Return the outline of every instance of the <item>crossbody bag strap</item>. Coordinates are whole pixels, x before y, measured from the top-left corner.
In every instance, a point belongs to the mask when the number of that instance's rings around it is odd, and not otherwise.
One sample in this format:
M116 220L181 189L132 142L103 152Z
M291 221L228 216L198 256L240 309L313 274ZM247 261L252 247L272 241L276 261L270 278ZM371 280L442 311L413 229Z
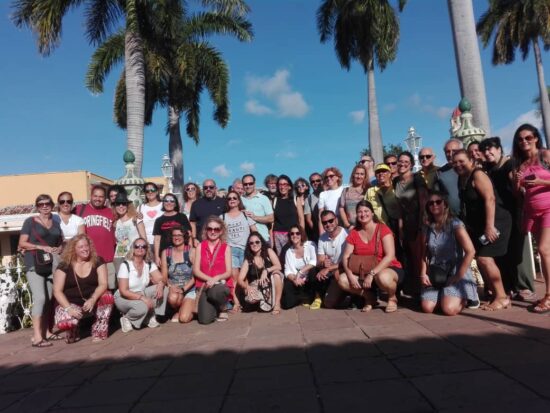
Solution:
M218 242L217 246L216 247L212 256L212 258L208 264L209 269L208 267L209 272L211 271L218 253L221 247L221 242ZM207 244L206 247L208 248Z
M31 232L35 238L39 242L44 246L49 246L42 238L38 233L36 229L36 223L34 218L33 216L31 223Z
M77 275L75 270L74 267L71 266L73 274L75 281L76 284L80 295L83 301L85 302L86 300L83 295L82 291L79 284ZM129 268L129 265L128 266Z
M374 255L377 260L378 254L378 248L380 241L381 237L380 236L380 225L382 225L378 223L376 228L375 231L375 248Z

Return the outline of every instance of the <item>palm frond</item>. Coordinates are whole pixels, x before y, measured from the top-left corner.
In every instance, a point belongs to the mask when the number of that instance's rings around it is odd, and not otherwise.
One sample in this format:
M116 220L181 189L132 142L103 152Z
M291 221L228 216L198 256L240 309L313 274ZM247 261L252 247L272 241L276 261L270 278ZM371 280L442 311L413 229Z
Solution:
M111 31L113 31L117 23L124 14L120 0L88 0L85 11L86 27L86 34L88 41L92 44L96 45L102 42Z
M124 32L120 30L120 32L112 36L99 46L93 54L89 64L85 80L86 87L93 93L102 93L104 81L114 66L124 60L125 42Z

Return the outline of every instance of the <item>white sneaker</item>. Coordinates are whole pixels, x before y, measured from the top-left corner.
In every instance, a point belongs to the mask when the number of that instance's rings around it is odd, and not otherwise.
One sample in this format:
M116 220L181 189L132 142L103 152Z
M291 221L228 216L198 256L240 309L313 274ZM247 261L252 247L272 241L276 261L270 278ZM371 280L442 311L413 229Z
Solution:
M157 321L155 316L152 316L149 321L147 326L150 328L155 328L159 326L160 325L158 321Z
M130 321L124 316L123 315L120 319L121 329L124 334L133 330L133 327Z

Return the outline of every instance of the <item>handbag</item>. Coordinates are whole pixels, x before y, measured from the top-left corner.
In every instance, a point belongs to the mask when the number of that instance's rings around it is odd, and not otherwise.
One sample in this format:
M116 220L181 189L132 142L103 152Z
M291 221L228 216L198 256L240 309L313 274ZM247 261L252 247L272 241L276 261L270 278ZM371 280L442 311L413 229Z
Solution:
M438 289L443 288L446 284L449 277L452 276L452 271L449 270L444 266L436 264L430 264L428 268L428 275L430 282L433 287Z
M378 223L375 232L375 248L374 255L364 255L352 254L348 261L348 267L352 273L358 276L360 282L362 283L366 277L365 275L373 269L378 263L378 247L380 240L380 236L379 225Z
M245 301L250 304L259 304L260 310L267 312L271 311L275 305L275 293L274 288L273 275L270 276L267 285L263 286L260 283L260 277L257 266L252 263L254 266L256 274L256 279L248 284L247 293L245 297Z
M43 276L49 276L53 272L52 266L54 259L53 254L40 250L33 250L34 260L34 268L36 273ZM34 218L32 219L31 226L31 231L34 238L44 246L49 246L36 231Z

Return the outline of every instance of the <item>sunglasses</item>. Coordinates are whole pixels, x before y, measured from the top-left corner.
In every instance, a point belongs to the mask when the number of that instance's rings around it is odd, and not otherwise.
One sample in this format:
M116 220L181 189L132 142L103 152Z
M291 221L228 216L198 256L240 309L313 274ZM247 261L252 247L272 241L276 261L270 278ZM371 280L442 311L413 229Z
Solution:
M243 182L243 187L253 186L254 184L254 182Z
M187 188L184 190L187 192L193 191L196 191L196 188L192 186Z
M331 179L337 176L333 174L331 175L327 175L325 176L325 180Z
M52 203L48 202L39 202L38 204L37 202L37 207L40 208L51 207L52 205Z
M316 180L311 180L310 183L311 185L315 184L319 184L323 181L320 179L314 179Z
M217 233L221 232L221 227L208 227L206 228L208 232L212 232Z
M170 199L164 199L163 202L166 203L175 203L175 199L168 198Z
M322 225L325 226L325 225L334 223L335 219L333 218L331 219L327 219L329 220L322 221Z
M261 243L261 241L257 240L255 241L250 241L249 244L251 246L256 245L260 245Z
M230 201L234 200L238 200L238 198L236 197L227 197L227 200Z
M145 250L147 249L147 245L145 244L142 244L138 245L134 245L134 249L141 249Z
M387 165L393 166L397 165L398 162L396 161L394 162L386 162Z
M153 193L157 192L157 189L153 188L148 188L143 192L148 193Z
M301 233L299 232L289 232L289 235L292 236L301 236Z
M535 136L531 135L527 135L523 137L518 137L518 141L522 141L529 142L533 141L535 138Z
M420 154L419 159L423 160L426 159L431 159L433 155L421 155Z
M307 184L303 183L300 183L296 185L296 187L300 187L307 188Z
M203 190L214 190L215 188L215 186L211 185L209 186L203 186Z
M62 199L58 201L59 205L63 205L67 204L71 205L73 204L73 200Z
M127 206L128 204L124 202L117 202L113 204L117 207L120 206Z
M373 160L371 159L364 159L366 160L361 160L360 163L363 164L369 162L373 162Z
M432 200L427 202L428 206L433 206L435 205L440 206L443 202L443 200L439 199L437 200Z

